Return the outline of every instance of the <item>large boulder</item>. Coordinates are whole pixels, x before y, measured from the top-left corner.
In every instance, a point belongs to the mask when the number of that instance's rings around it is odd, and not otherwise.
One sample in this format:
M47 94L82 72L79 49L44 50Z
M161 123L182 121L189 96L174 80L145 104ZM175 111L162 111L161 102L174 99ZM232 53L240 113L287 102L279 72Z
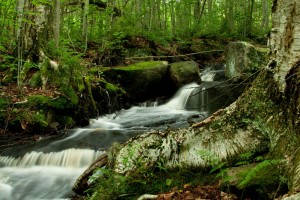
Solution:
M199 73L200 75L199 67L197 63L193 61L182 61L184 62L180 62L172 63L170 66L169 72L171 80L176 89L176 90L182 86L188 83L199 80Z
M232 78L236 77L241 78L250 76L255 72L264 64L265 60L264 56L261 55L265 55L264 54L257 51L255 47L251 44L243 41L239 41L237 42L233 42L228 44L225 49L226 63L226 68L225 73L227 78Z
M164 61L151 61L149 62L142 62L127 66L117 67L111 68L103 72L104 76L111 82L120 85L126 92L127 97L132 101L137 102L143 101L154 98L160 96L166 95L167 91L168 73L168 62Z
M127 66L117 67L111 68L107 68L103 71L103 75L111 82L118 85L123 88L126 92L127 97L133 102L139 102L163 96L170 96L174 94L180 87L188 83L199 80L199 71L198 64L193 61L189 61L173 63L169 65L167 61L152 61L148 62L142 62Z

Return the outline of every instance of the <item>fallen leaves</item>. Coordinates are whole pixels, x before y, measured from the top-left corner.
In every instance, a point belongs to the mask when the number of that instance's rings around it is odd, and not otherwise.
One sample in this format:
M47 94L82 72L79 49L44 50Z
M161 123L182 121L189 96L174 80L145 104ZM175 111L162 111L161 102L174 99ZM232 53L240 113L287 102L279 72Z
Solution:
M204 186L198 185L200 186L194 186L194 187L187 184L186 183L183 190L180 190L177 188L172 189L169 193L159 194L157 200L235 200L238 198L237 197L231 194L227 194L227 193L221 191L218 185L210 185Z

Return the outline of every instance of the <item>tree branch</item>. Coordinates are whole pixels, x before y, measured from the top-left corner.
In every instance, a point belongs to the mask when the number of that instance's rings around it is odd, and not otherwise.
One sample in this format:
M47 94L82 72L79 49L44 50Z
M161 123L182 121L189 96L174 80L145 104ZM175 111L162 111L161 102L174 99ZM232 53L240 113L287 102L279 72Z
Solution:
M148 56L138 57L134 57L124 58L127 59L137 59L152 58L164 58L179 57L184 57L192 55L202 54L206 53L217 52L223 52L223 50L212 50L208 51L203 51L194 53L184 54L177 55L167 56Z

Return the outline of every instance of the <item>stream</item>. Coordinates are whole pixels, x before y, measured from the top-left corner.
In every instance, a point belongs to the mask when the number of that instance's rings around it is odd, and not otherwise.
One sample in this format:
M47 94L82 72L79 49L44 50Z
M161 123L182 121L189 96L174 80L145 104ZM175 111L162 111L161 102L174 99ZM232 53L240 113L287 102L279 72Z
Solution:
M151 130L162 130L168 128L174 129L188 127L192 123L200 121L206 118L212 113L218 109L225 106L234 101L234 95L220 96L220 94L226 92L226 88L231 90L231 87L227 86L219 88L221 82L213 80L218 72L207 72L201 75L203 81L200 85L193 83L184 86L167 102L161 104L157 102L148 102L131 108L90 120L90 126L72 130L62 137L50 140L42 140L34 144L12 148L1 153L0 160L0 200L23 200L46 199L65 199L73 195L71 189L75 181L82 172L114 142L123 142L132 137Z

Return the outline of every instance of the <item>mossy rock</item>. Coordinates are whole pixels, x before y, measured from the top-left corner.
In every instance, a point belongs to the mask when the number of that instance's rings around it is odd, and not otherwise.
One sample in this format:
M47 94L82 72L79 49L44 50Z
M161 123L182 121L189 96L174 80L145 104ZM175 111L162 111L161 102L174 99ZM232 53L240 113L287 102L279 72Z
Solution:
M111 82L115 84L119 84L126 92L127 96L133 101L142 101L164 95L167 93L167 83L168 67L168 63L164 61L152 61L150 62L142 62L131 65L124 67L118 67L112 68L103 72L104 76ZM115 89L110 87L111 85L107 84L108 88Z
M64 97L52 98L47 96L39 95L33 95L28 97L28 105L31 107L35 107L41 109L47 109L51 108L59 110L62 110L73 107L71 102L67 99Z
M258 52L255 47L251 44L243 41L239 41L237 42L233 42L228 44L225 49L226 63L226 65L225 74L227 78L246 77L249 77L263 66L266 60L266 55L263 53L258 53Z
M197 63L193 61L185 61L181 62L171 63L169 71L171 80L176 88L177 89L182 86L186 84L190 83L194 81L199 81L199 72L200 74L199 68Z

